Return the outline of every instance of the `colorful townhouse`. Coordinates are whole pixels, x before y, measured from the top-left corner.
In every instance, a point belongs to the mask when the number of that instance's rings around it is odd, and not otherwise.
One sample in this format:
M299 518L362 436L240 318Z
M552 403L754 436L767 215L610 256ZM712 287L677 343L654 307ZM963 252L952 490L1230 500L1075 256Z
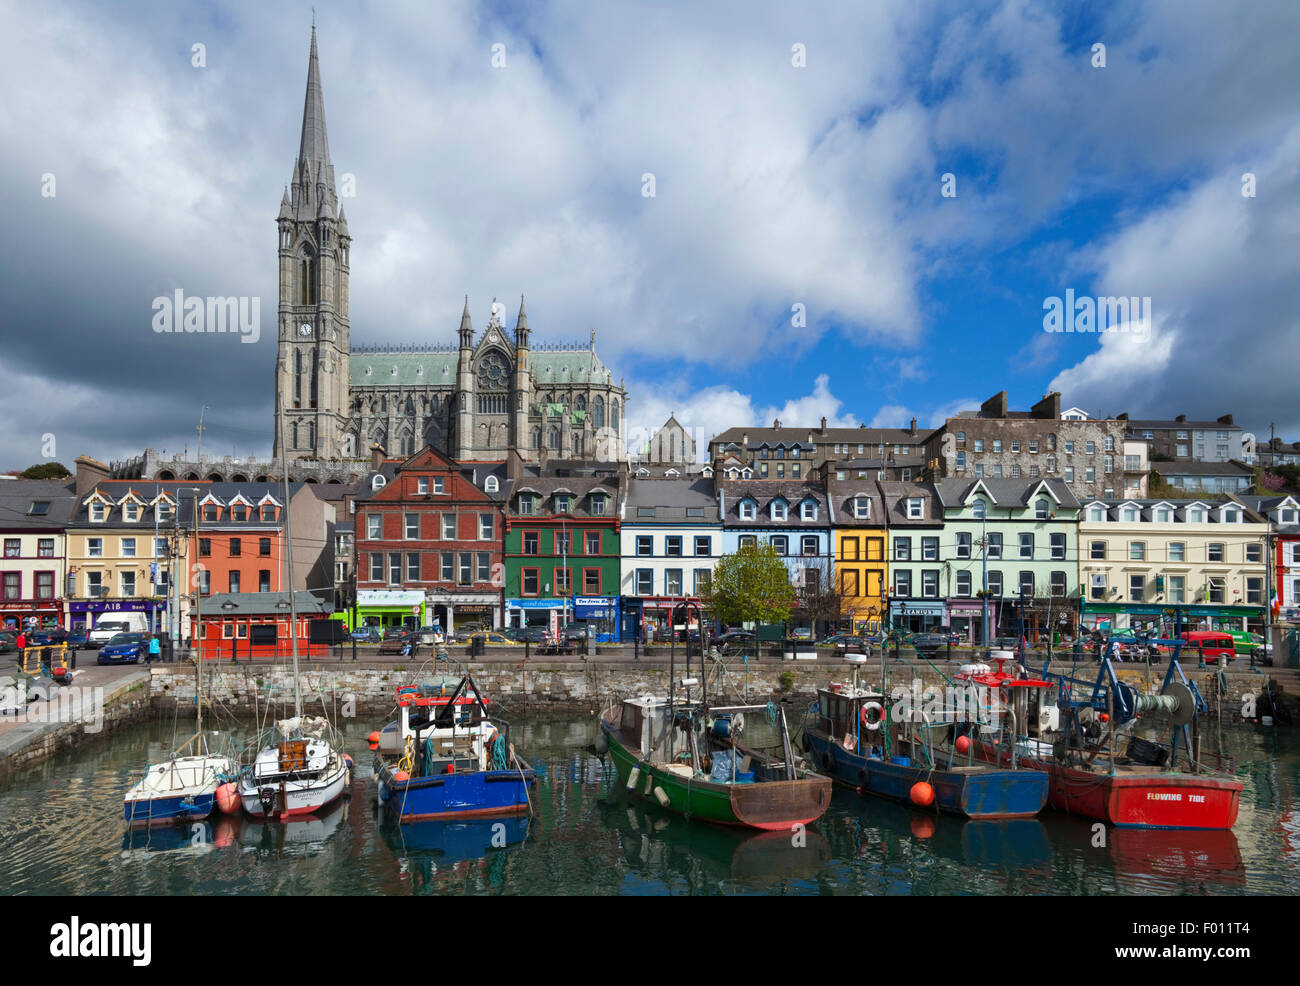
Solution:
M1020 635L1022 622L1028 642L1035 643L1056 632L1069 639L1076 635L1079 615L1078 500L1060 478L1024 479L943 479L934 484L943 523L938 573L950 627L969 643L983 642L985 597L988 601L989 638ZM987 594L984 589L987 568Z
M634 634L642 640L667 639L673 624L673 615L683 603L703 607L702 599L707 596L713 567L723 550L723 529L712 479L702 477L682 478L630 478L626 496L621 505L621 606L625 637Z
M504 524L505 607L508 626L541 626L557 628L579 621L593 627L597 640L618 640L622 618L620 606L621 519L618 508L626 486L626 466L572 462L528 464L512 450L507 461L508 495Z
M831 516L835 570L847 629L859 633L875 633L884 628L887 621L886 593L888 585L888 531L883 500L875 480L849 479L846 470L832 470L827 480L827 501Z
M0 481L0 537L3 541L3 555L0 559L0 628L11 630L34 626L44 630L65 625L65 595L67 591L67 546L65 530L76 508L77 499L72 481L30 480Z
M70 626L92 627L104 613L143 612L152 628L187 635L192 596L208 597L215 593L280 592L288 586L285 522L289 518L293 539L293 587L332 592L334 508L315 497L310 484L291 485L287 511L281 485L269 483L153 482L138 480L102 480L82 497L68 529L68 605Z
M831 535L831 518L824 485L811 480L800 482L755 479L727 480L717 482L719 513L722 523L722 554L731 554L744 545L770 544L785 563L798 593L798 603L789 623L796 628L806 628L816 634L819 629L813 623L829 621L827 615L818 612L815 604L834 583L835 575Z
M926 631L945 624L947 616L944 572L941 562L941 546L944 524L944 514L933 486L928 483L885 481L877 483L883 516L888 529L889 581L884 606L889 627L909 632Z
M1300 623L1300 502L1293 496L1284 494L1271 496L1239 495L1234 497L1269 522L1273 539L1271 597L1268 603L1270 610L1269 621L1294 627Z
M1086 501L1079 526L1080 578L1084 591L1082 610L1084 627L1158 630L1165 636L1196 629L1263 631L1267 607L1265 550L1270 528L1266 518L1237 499L1218 501L1195 499L1161 500L1110 500Z
M356 604L351 625L383 628L437 625L452 633L458 624L475 623L484 627L502 627L505 574L502 550L506 490L504 462L459 463L428 446L403 462L389 463L372 471L354 500L356 576Z

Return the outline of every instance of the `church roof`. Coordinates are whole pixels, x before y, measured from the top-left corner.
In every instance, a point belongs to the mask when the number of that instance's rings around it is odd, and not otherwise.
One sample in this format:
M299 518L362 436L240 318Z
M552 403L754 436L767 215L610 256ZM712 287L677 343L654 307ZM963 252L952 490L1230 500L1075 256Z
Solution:
M350 386L358 388L383 387L453 387L457 384L458 350L417 352L391 352L355 350L350 354L349 368ZM591 350L529 350L529 362L535 387L539 389L589 383L612 385L612 374Z

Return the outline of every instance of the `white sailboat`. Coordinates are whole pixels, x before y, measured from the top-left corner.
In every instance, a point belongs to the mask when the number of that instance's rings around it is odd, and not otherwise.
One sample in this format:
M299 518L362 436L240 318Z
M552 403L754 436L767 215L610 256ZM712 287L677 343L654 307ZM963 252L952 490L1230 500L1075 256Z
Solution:
M295 716L274 724L278 737L259 751L250 769L241 772L237 790L244 810L255 817L288 818L312 814L337 800L350 785L352 760L330 743L331 726L324 717L303 716L298 653L296 594L293 585L292 537L290 523L290 499L287 455L284 460L284 495L286 558L295 694Z

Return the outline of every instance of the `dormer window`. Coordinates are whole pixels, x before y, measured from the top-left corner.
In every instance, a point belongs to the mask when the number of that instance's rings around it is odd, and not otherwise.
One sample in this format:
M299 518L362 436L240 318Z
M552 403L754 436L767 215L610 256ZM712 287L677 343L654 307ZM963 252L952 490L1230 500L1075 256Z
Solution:
M206 523L213 523L218 520L219 510L216 504L210 503L206 503L202 505L202 521Z
M371 479L372 491L376 491L383 488L386 484L386 480L384 476L380 474L377 474Z
M172 504L166 501L160 501L155 508L157 520L161 522L171 520L174 514L174 508Z
M1283 509L1279 511L1279 523L1283 525L1288 525L1296 523L1297 515L1297 511L1293 509Z
M275 509L273 505L269 504L264 504L260 507L259 518L262 522L272 522L275 518Z
M741 520L750 521L756 519L756 504L751 500L743 500L739 505L739 515Z
M1222 522L1227 523L1240 523L1242 515L1239 510L1229 508L1222 511Z
M868 497L864 496L856 496L853 500L853 514L855 518L860 519L868 518L870 511L870 501Z
M801 519L804 521L815 521L817 518L817 506L815 502L810 500L805 500L801 506Z
M1104 522L1106 519L1106 508L1099 504L1094 504L1088 508L1088 520L1091 522Z
M1154 512L1154 520L1161 523L1167 523L1172 521L1172 511L1166 507L1159 507Z
M231 509L231 520L237 522L243 522L248 520L248 508L242 504L232 504Z
M1046 498L1041 498L1036 501L1035 508L1035 517L1039 520L1045 520L1049 519L1050 513L1050 503Z
M1198 507L1188 508L1187 515L1187 522L1192 523L1204 523L1206 520L1206 511L1202 508Z
M92 523L101 523L105 521L106 515L106 506L101 502L93 502L89 508L89 518Z
M783 521L787 520L788 514L787 504L779 500L773 502L770 506L770 516L773 521Z
M984 500L980 499L975 499L972 504L973 517L976 519L984 519L986 516L986 504Z
M532 494L520 494L518 498L518 512L522 515L532 515L534 512L534 504Z
M1133 506L1125 506L1122 510L1121 518L1124 523L1134 523L1138 521L1138 509Z
M606 511L606 498L603 494L593 493L590 498L590 511L593 516L604 516Z
M572 498L569 494L556 494L554 498L556 512L561 513L567 513L571 512Z
M140 518L140 509L138 504L132 503L123 504L123 522L138 522Z
M908 519L923 519L923 502L922 498L916 497L907 498L906 505L906 515Z
M484 485L485 492L490 493L495 493L499 492L499 481L497 476L493 475L489 475L485 480Z

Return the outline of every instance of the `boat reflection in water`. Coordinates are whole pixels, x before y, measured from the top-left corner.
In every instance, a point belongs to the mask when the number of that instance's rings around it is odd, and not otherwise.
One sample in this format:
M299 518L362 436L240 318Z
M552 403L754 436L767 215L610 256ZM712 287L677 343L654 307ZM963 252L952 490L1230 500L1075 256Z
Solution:
M430 894L442 892L447 884L456 884L455 889L463 893L465 880L477 883L484 889L503 886L506 858L529 840L531 819L527 815L439 821L433 820L399 823L395 813L381 808L379 830L383 840L397 860L401 877L410 879L414 894Z
M122 841L123 858L157 852L171 852L196 856L231 846L238 835L240 824L239 817L215 815L207 819L195 820L182 824L149 827L129 826L124 830Z
M297 815L279 819L249 816L240 819L239 844L246 851L271 854L282 857L311 856L321 851L329 840L348 820L351 802L345 797L336 800L310 814Z
M601 808L602 824L616 831L625 861L646 876L672 881L687 877L692 893L716 891L718 883L730 880L769 888L773 880L809 880L830 863L832 855L829 842L816 828L801 826L799 831L758 831L694 824L680 816L629 801L616 790Z
M1168 830L1109 827L1102 833L1097 833L1094 825L1083 819L1071 819L1053 827L1053 837L1059 849L1070 849L1079 853L1104 854L1122 881L1142 884L1131 892L1158 892L1203 887L1207 884L1228 887L1243 887L1246 883L1247 874L1236 835L1232 830L1188 829ZM1096 845L1104 835L1104 845Z

